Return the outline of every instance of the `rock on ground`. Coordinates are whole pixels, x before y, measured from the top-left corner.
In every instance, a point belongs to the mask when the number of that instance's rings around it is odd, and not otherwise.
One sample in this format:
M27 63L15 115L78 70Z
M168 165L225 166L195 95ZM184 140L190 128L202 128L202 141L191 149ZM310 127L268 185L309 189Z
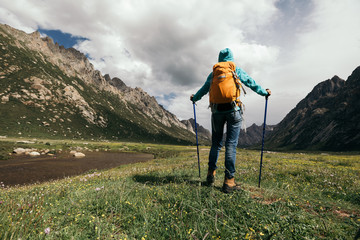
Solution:
M35 151L31 152L28 154L31 156L40 156L40 153Z
M77 152L72 156L77 157L85 157L85 154L80 152Z
M25 149L23 148L17 148L13 150L13 153L17 154L21 154L25 153Z

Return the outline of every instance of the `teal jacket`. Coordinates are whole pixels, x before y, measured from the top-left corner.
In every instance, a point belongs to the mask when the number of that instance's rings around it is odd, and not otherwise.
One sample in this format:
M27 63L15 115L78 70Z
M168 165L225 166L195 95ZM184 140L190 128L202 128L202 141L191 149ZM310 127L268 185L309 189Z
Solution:
M236 66L236 72L240 79L240 80L243 84L251 89L258 94L263 96L267 96L268 92L256 83L254 79L253 79L243 70L240 67ZM193 97L194 102L198 101L205 95L209 92L211 83L213 78L213 73L211 72L208 76L206 81L205 83L198 91ZM232 51L228 48L221 50L219 54L218 62L234 61L234 59Z

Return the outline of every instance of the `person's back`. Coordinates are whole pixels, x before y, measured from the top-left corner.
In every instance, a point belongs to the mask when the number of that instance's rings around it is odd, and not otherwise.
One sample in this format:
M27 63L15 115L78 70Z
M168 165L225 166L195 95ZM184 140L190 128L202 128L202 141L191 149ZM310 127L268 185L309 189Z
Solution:
M209 99L212 112L211 120L212 124L212 144L209 155L208 170L206 183L210 186L214 184L218 157L223 144L223 137L225 122L227 127L225 146L225 178L222 189L226 193L241 189L235 182L234 176L235 172L236 151L242 120L242 113L240 97L240 84L244 84L260 95L267 96L271 94L270 90L265 90L260 86L244 71L235 64L232 51L227 48L220 51L218 61L213 67L213 71L209 74L205 83L196 94L191 96L190 100L194 102L199 101L203 96L209 92Z

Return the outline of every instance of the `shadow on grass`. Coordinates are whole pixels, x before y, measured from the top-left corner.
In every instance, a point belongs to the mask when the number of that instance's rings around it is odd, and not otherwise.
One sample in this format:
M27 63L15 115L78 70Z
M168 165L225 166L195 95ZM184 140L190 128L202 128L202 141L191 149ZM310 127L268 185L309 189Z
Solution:
M169 184L180 184L184 183L192 185L197 185L197 187L200 183L202 185L205 183L200 181L202 180L196 180L192 179L195 177L188 175L171 175L165 176L145 175L135 175L134 177L133 175L133 180L140 183L151 185L157 185L159 186Z
M170 198L172 194L178 194L175 192L179 191L179 194L183 194L184 189L187 193L187 196L192 196L192 194L196 194L197 197L201 196L202 199L209 199L217 196L217 193L224 194L221 186L210 186L206 184L206 181L202 181L199 179L194 178L194 176L184 175L168 175L162 176L151 174L147 174L141 175L139 174L132 177L133 181L143 184L151 188L153 188L149 186L161 187L165 187L168 192ZM238 194L246 196L243 191L236 191L228 194ZM159 202L163 200L158 199ZM168 200L164 201L167 202Z
M194 176L186 175L179 175L157 176L153 175L147 174L149 175L137 175L133 176L133 180L140 183L150 185L158 186L162 186L168 184L183 184L183 183L194 186L200 186L205 188L214 189L219 191L223 191L221 186L210 186L204 181L194 179Z

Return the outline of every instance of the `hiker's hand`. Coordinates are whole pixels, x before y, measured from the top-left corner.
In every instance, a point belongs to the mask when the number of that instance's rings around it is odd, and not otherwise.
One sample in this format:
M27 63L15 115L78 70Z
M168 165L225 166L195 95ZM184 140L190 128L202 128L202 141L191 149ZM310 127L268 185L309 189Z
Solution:
M270 89L266 89L267 93L268 93L267 97L271 95L271 90Z
M194 102L193 99L194 95L193 93L190 97L190 99L193 103Z

